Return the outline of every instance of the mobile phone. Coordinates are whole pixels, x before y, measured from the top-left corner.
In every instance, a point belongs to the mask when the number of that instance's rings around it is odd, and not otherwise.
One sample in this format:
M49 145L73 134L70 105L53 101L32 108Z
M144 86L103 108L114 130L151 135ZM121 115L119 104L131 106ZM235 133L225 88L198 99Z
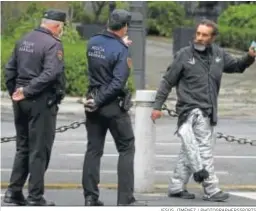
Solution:
M256 42L254 41L252 41L251 46L254 50L256 53Z

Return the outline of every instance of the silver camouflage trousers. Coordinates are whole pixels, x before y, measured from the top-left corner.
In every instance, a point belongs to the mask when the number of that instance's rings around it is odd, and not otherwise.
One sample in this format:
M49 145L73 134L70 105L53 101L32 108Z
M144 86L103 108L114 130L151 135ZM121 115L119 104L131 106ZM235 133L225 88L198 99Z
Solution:
M210 120L208 117L204 117L202 111L199 109L193 109L188 116L186 120L179 128L177 132L178 135L181 139L182 144L178 159L172 178L170 178L169 193L176 193L186 189L186 185L189 181L192 174L204 168L209 172L209 178L202 183L203 188L206 195L211 196L220 190L218 186L219 181L214 171L214 160L212 152L214 143L213 132L213 128L210 124Z

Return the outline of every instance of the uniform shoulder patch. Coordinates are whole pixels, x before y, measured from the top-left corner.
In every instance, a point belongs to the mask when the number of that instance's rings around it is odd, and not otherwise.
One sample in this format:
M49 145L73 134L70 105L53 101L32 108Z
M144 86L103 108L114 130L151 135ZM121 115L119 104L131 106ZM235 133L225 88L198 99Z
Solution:
M57 51L57 56L59 60L62 60L63 58L63 52L60 50Z
M132 60L129 56L127 59L127 64L130 69L132 68Z

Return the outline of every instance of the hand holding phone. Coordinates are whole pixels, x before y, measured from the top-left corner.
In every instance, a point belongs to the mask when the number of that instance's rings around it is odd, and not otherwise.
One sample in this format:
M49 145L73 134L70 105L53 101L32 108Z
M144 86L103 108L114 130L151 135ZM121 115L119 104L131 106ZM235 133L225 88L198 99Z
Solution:
M254 41L252 41L250 48L254 48L253 49L256 53L256 42Z
M255 58L256 56L256 43L254 40L251 44L251 45L249 49L248 53L250 56Z

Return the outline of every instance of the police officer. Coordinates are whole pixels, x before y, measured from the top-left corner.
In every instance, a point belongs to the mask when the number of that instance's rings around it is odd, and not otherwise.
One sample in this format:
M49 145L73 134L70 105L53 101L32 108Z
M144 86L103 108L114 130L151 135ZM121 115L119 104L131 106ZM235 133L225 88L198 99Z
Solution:
M98 201L99 195L98 185L100 181L100 161L103 154L106 134L109 128L111 134L114 139L117 150L119 154L118 163L118 190L117 205L133 205L137 203L133 195L134 187L134 171L133 167L135 150L134 141L134 135L130 117L128 113L129 107L126 103L127 92L125 87L130 73L131 62L129 56L127 42L123 42L129 40L125 37L131 17L130 13L126 10L116 9L111 14L108 25L108 29L103 32L92 37L88 42L87 51L89 79L89 84L87 96L85 104L87 139L88 139L87 148L84 161L82 182L84 191L85 203L86 206L102 206L104 202Z
M235 58L230 55L221 48L213 43L218 33L217 25L211 21L206 19L197 24L194 42L190 46L183 48L177 52L173 62L168 69L162 80L156 96L154 107L151 117L153 121L161 117L161 108L169 93L176 86L178 99L176 106L177 113L179 114L177 135L181 138L181 148L178 160L172 178L170 179L169 194L170 197L178 197L186 199L192 199L196 196L186 190L186 186L192 174L195 181L202 184L205 194L203 200L218 202L227 200L230 195L219 188L219 181L215 173L214 166L213 145L214 141L213 128L217 123L217 99L220 88L222 73L243 73L248 67L254 63L256 54L254 48L250 47L247 54L240 58Z
M58 108L58 104L63 97L59 93L64 90L65 84L64 76L63 47L59 37L61 37L66 16L65 12L54 10L49 10L44 13L40 27L27 34L16 43L13 53L5 69L6 85L13 102L14 116L17 137L16 142L16 153L15 157L9 185L4 197L4 202L20 205L41 206L54 205L54 202L49 202L44 199L44 176L49 163L53 142L55 137L56 119ZM29 174L28 189L28 196L26 200L22 192L23 187L27 178Z

